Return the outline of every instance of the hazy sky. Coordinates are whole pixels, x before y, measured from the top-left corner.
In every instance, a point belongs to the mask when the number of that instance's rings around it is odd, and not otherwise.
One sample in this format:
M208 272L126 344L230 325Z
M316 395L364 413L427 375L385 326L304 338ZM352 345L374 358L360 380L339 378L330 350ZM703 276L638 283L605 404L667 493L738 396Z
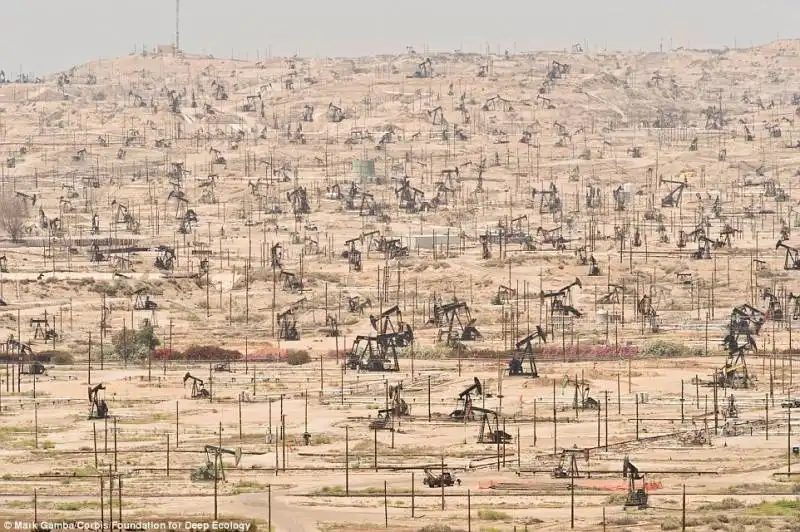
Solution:
M671 40L673 46L712 47L758 45L779 38L798 37L800 16L800 0L495 0L486 2L439 0L368 1L364 0L271 1L267 0L181 0L181 47L188 52L205 52L221 57L255 57L270 50L272 55L351 56L403 52L408 44L420 51L450 51L460 48L466 52L484 52L488 43L492 50L568 49L574 42L588 43L590 48L657 50L662 37L665 51ZM21 68L28 73L47 74L100 57L112 57L130 53L137 47L169 43L174 40L175 0L2 0L3 29L0 33L0 67L15 74Z

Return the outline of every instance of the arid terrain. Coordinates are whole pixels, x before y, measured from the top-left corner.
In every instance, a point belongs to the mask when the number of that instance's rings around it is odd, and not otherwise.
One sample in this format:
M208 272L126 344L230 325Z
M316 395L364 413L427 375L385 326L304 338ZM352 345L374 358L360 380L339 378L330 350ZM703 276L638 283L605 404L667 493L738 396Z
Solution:
M279 531L424 530L565 530L661 530L733 530L797 530L800 525L800 486L790 474L800 469L800 431L792 428L794 321L800 317L800 252L797 248L800 159L800 41L780 41L750 49L626 53L542 52L514 55L414 54L353 59L271 58L256 62L174 53L169 48L81 65L35 82L19 79L0 84L0 132L4 154L0 175L0 350L7 363L0 370L0 514L4 519L109 521L206 520L247 521ZM646 485L648 508L626 507L631 473L636 490ZM443 468L460 481L441 490L422 481L438 478Z

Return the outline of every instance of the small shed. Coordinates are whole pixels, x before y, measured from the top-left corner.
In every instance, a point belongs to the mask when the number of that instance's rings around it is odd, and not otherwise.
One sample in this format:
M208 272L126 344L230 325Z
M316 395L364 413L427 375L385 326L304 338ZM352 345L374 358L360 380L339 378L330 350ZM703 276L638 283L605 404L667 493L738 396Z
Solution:
M366 159L367 160L355 159L352 162L352 173L355 178L362 180L375 177L375 164L374 160Z

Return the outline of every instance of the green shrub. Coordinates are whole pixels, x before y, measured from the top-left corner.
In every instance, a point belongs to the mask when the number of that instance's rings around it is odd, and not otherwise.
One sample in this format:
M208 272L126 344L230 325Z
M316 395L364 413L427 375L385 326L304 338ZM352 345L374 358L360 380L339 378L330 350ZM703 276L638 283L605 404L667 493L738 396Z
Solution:
M304 350L287 350L286 360L288 364L294 366L306 364L312 361L308 351Z
M497 521L501 521L510 520L511 518L507 513L499 511L486 509L478 510L478 518L484 520Z
M671 357L688 356L693 353L689 348L681 344L661 340L657 340L646 345L643 353L645 356L656 357Z
M134 361L147 359L148 354L161 343L156 337L152 326L147 325L139 329L124 329L117 332L112 336L112 343L115 353L122 359L126 361Z
M332 441L331 437L325 434L313 435L311 442L313 446L314 445L321 445L330 444Z
M792 500L786 499L782 499L769 502L763 502L748 509L748 513L759 515L774 517L778 516L789 517L800 517L800 500L796 499Z
M183 353L183 358L188 361L235 361L243 358L243 354L236 350L225 349L217 346L203 345L191 345Z

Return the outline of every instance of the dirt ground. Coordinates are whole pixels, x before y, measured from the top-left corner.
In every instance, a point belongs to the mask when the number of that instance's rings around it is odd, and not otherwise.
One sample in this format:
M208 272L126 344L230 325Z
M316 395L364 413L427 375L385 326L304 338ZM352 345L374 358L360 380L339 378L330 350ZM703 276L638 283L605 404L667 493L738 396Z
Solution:
M800 96L795 91L800 41L780 41L752 49L641 54L548 52L490 57L464 54L412 55L356 59L270 59L259 63L188 55L139 54L77 66L40 84L0 84L0 127L6 159L0 178L0 198L27 206L19 238L0 241L8 270L0 274L0 336L21 339L37 354L56 354L39 377L23 374L19 391L12 383L17 365L0 366L0 430L2 434L0 497L3 519L108 520L108 480L114 478L113 517L119 519L118 482L122 482L122 521L213 519L215 485L219 521L247 520L277 530L440 530L563 530L573 520L576 530L680 530L684 487L687 522L693 530L792 529L800 520L797 485L786 472L797 469L789 411L780 404L796 393L792 332L796 301L793 232L800 225L794 181L800 167L794 121L800 117ZM375 334L369 318L396 305L413 331L413 345L399 349L399 372L342 370L355 336ZM722 346L733 307L748 303L768 315L747 360L754 387L732 390L702 384L727 358ZM223 372L204 362L118 359L111 337L148 321L163 347L220 346L248 354ZM480 443L482 411L464 423L448 416L476 377L484 389L472 402L510 436L506 444ZM434 308L456 299L470 307L453 322L456 334L474 324L481 337L454 349L441 341ZM547 343L536 344L538 379L507 374L513 346L539 326ZM223 452L224 482L192 480L191 473L206 462L206 444L242 453L240 461ZM622 475L625 456L644 474L650 508L624 509L629 480ZM377 432L369 425L387 405L387 389L400 383L409 412ZM103 383L110 418L90 421L87 387ZM443 463L461 482L442 491L424 486L425 467L437 474ZM575 483L552 474L564 449L577 450ZM299 340L281 339L282 315L292 308ZM549 294L575 282L561 302L575 313L553 313ZM212 397L192 399L187 372L203 380ZM288 366L285 350L308 350L309 363ZM158 269L161 245L174 249L173 269ZM310 213L290 201L296 187L304 187ZM157 309L137 310L137 294L150 297ZM355 296L372 303L361 312L350 312ZM361 251L361 269L341 253ZM273 267L271 248L281 245L280 266ZM589 396L600 408L574 408L578 403ZM645 294L653 305L649 318L641 313ZM186 208L197 215L181 231ZM313 121L302 117L306 105L314 107ZM392 238L408 253L393 254ZM784 230L790 248L776 246Z

